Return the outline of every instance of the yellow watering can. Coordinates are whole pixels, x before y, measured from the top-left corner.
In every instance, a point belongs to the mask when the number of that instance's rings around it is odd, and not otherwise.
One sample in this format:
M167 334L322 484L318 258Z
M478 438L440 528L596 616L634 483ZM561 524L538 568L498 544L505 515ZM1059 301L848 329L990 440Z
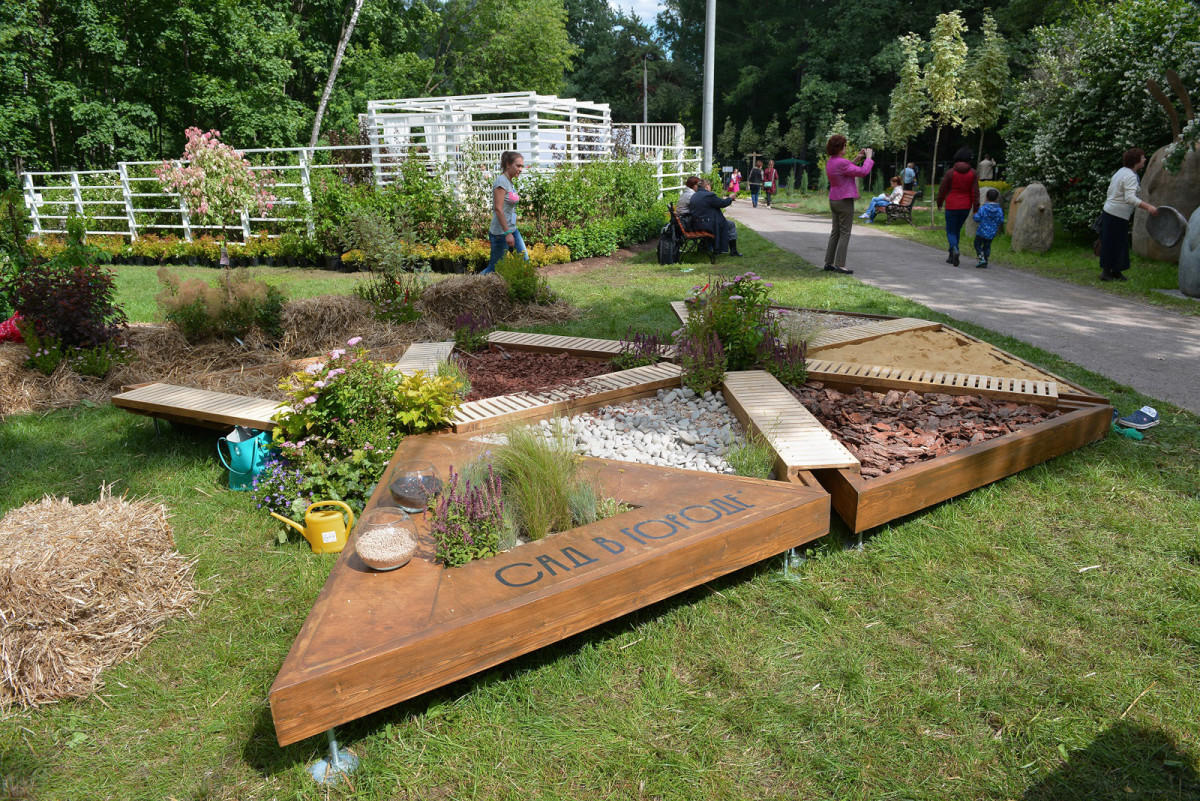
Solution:
M310 505L305 511L303 528L292 520L273 512L272 516L298 530L310 544L314 553L339 553L346 544L348 531L354 525L354 515L350 507L341 501L319 501ZM348 524L344 519L342 511L313 511L316 507L334 505L342 507L349 518Z

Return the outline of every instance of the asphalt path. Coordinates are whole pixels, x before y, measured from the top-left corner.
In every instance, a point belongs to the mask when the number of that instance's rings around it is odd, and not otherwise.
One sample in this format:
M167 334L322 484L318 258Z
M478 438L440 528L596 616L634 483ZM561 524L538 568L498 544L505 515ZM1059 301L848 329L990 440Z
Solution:
M898 238L856 219L848 251L847 267L854 270L854 278L961 320L968 321L1037 346L1152 397L1164 400L1200 415L1200 318L1106 293L1101 290L1047 278L994 263L987 269L974 269L974 259L964 254L960 268L945 263L946 251ZM831 226L829 219L738 203L726 210L726 215L785 249L821 267Z

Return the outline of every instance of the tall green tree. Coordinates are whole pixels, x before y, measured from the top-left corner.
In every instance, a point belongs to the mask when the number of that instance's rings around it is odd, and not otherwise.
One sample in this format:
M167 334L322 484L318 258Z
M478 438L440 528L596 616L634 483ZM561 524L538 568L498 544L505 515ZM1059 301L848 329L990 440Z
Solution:
M861 147L870 147L876 150L883 150L887 144L887 133L879 118L878 110L873 108L867 119L859 128L855 139Z
M780 131L780 123L777 115L772 115L771 119L768 123L765 129L762 140L762 148L767 157L771 159L775 158L784 149L783 140Z
M753 153L757 153L760 150L762 139L754 127L752 118L747 118L742 128L738 138L739 155L748 156Z
M1004 95L1009 83L1009 61L1005 38L1001 35L996 22L990 13L985 13L983 24L983 42L975 49L973 62L969 71L970 77L965 111L962 124L964 132L979 130L980 136L978 152L982 154L985 131L997 123L1001 115Z
M888 109L889 115L887 127L889 136L894 145L904 147L903 163L908 164L908 144L928 128L929 121L919 59L923 44L918 34L911 32L897 40L904 55L898 82L891 94Z
M737 130L732 119L727 117L723 129L717 137L715 143L718 153L726 158L732 158L736 157L737 145Z
M968 47L962 36L968 28L959 11L952 11L938 16L930 35L930 46L932 57L924 72L924 84L929 100L930 113L937 132L934 144L931 174L931 182L937 184L936 166L937 152L943 127L961 125L965 106L965 96L962 87L966 77L965 72ZM931 203L931 223L935 206Z

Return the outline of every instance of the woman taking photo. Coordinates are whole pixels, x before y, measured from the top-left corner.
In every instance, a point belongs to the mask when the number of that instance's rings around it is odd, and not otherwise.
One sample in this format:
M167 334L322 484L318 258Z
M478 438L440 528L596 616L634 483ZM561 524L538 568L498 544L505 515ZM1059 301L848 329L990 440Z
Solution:
M956 266L960 265L959 246L961 231L966 219L979 209L979 186L977 174L971 166L974 156L973 151L963 146L954 155L954 165L942 179L936 198L936 205L940 209L945 205L944 218L949 254L946 262Z
M844 135L836 134L827 141L826 151L829 158L825 167L829 183L829 203L833 218L832 229L827 248L824 270L850 275L854 271L846 268L846 253L854 219L855 201L858 197L856 178L869 176L873 167L873 150L869 148L861 150L852 161L846 159L847 139Z
M1137 208L1142 208L1155 217L1158 213L1158 208L1143 201L1137 195L1140 188L1137 172L1146 166L1145 152L1140 148L1134 147L1126 151L1123 157L1123 166L1111 178L1101 220L1101 240L1100 251L1101 281L1123 281L1128 280L1123 274L1129 267L1129 222Z
M520 153L513 151L506 151L501 154L500 173L493 182L493 213L489 229L490 251L490 259L488 265L480 274L493 273L498 262L509 252L520 253L527 262L529 258L525 245L516 225L516 205L520 201L514 183L524 168L523 158Z

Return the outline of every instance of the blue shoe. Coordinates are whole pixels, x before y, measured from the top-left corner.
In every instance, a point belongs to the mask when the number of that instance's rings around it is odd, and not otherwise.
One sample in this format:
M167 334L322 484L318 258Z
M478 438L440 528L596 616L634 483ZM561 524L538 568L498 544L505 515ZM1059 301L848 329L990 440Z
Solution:
M1118 419L1119 424L1126 427L1141 430L1150 428L1157 425L1160 422L1158 412L1153 408L1148 406L1144 406L1126 417Z

